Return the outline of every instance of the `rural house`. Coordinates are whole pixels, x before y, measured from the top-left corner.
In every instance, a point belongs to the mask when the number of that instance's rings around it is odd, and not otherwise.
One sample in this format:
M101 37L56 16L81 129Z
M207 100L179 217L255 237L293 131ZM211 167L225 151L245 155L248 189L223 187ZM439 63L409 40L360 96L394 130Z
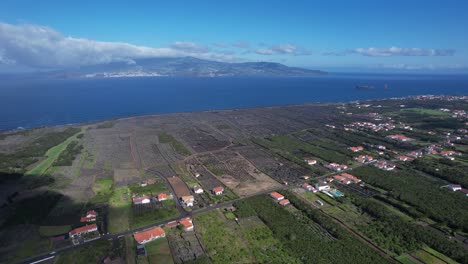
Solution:
M158 226L158 227L151 228L140 232L134 233L134 237L136 241L140 244L144 244L159 238L161 237L165 237L165 232L162 228Z
M194 197L191 195L187 195L189 196L184 196L180 197L181 200L185 206L189 207L193 206L194 201Z
M193 189L194 193L199 194L203 193L204 192L202 188L198 186L195 186Z
M213 194L218 195L219 195L223 194L224 190L225 189L221 186L219 186L212 189Z
M284 196L281 194L277 192L273 192L271 193L270 194L270 195L274 200L279 201L284 199Z
M87 225L82 227L76 228L72 230L69 232L69 236L73 238L74 237L80 236L83 234L89 233L95 231L99 230L98 229L96 224L90 224L92 225Z
M97 214L98 213L93 210L89 210L91 211L88 211L84 217L81 217L80 222L91 222L96 221Z
M148 195L143 196L139 197L134 197L133 199L133 203L136 204L146 204L150 203L153 197Z

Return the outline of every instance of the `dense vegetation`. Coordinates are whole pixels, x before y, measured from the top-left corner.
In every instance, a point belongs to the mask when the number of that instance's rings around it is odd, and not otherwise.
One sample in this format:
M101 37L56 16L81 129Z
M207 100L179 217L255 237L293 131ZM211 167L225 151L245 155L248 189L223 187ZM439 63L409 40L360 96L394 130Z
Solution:
M350 235L336 224L329 219L312 210L300 200L291 195L287 195L291 202L313 220L316 221L329 232L339 239L337 240L325 240L304 224L296 219L294 215L280 207L269 198L265 196L258 196L248 199L246 203L236 203L241 213L252 212L253 209L259 217L272 231L276 238L282 241L283 245L291 251L294 256L300 259L304 262L325 263L386 263L387 261L368 247L364 245ZM250 207L250 209L243 209L244 205Z
M337 152L333 150L326 149L321 147L312 145L302 141L290 136L274 136L269 138L263 139L254 139L254 142L268 149L270 149L280 154L285 152L289 154L294 155L302 163L304 163L303 158L305 156L310 155L324 160L330 162L346 163L350 159L345 155Z
M381 204L371 199L364 199L356 197L352 201L365 212L376 219L370 224L358 227L363 233L374 241L380 246L384 248L392 251L398 254L415 250L421 247L423 243L462 263L468 263L468 253L464 250L463 246L453 241L448 240L444 235L431 231L429 227L424 227L415 223L407 222L390 210Z
M25 168L30 165L37 161L39 157L43 156L47 151L49 149L63 142L68 138L81 131L81 129L77 128L68 128L61 132L52 132L42 136L36 139L30 144L26 147L20 150L10 154L0 153L0 172L7 173L23 173L27 170Z
M83 146L76 141L71 141L65 149L65 150L60 153L60 155L53 165L56 166L71 166L77 155L81 153Z
M441 189L438 185L430 181L425 177L419 174L419 172L410 170L402 170L393 172L383 171L373 167L361 167L352 172L366 182L389 191L389 195L396 199L403 201L415 207L425 215L433 219L446 224L451 227L468 231L468 204L463 194L451 192L445 189Z
M443 159L437 159L439 160L431 159L432 160L424 159L417 159L410 163L414 169L422 171L431 175L455 184L460 184L466 188L468 188L468 166L464 166L459 164L459 163Z

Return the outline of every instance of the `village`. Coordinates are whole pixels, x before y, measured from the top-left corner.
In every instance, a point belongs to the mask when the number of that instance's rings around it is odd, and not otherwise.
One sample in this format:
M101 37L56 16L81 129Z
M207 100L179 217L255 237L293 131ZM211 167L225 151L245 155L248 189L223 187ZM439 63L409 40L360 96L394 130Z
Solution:
M161 258L168 263L184 263L199 260L203 263L222 263L227 255L234 254L237 261L251 262L253 257L238 255L240 248L250 243L248 234L257 228L270 230L270 223L259 216L244 216L246 203L253 203L265 198L277 208L289 212L302 222L309 223L318 234L331 241L336 241L336 237L321 224L306 219L303 203L348 230L355 230L357 223L368 222L374 217L361 210L357 201L370 200L395 210L399 210L410 219L463 244L466 237L464 233L445 226L440 228L436 214L431 215L428 208L412 200L401 200L402 192L428 193L437 192L439 199L448 199L462 209L468 194L465 183L456 177L468 162L464 143L468 137L468 131L464 127L422 129L418 122L423 114L435 118L450 116L456 122L467 122L463 112L444 106L430 111L419 107L419 97L414 99L342 104L327 106L321 115L310 115L310 111L316 111L322 107L298 106L265 110L260 109L214 113L200 113L200 120L209 120L213 125L209 126L195 118L186 118L189 114L164 119L148 117L138 119L136 123L131 119L98 128L99 124L86 131L83 141L88 157L76 156L83 161L73 163L71 171L81 171L84 175L72 185L87 184L89 197L78 197L85 201L78 210L67 212L65 220L60 222L60 213L49 213L56 224L49 224L41 236L52 244L52 251L35 259L61 259L98 254L102 263L157 263ZM84 252L80 249L105 244L108 253ZM243 119L250 111L261 117L256 119L257 126L252 126L251 120ZM240 232L244 235L222 241L224 233ZM173 128L173 118L181 123L194 122L180 128ZM124 140L125 144L113 144L109 135L115 135L115 139ZM362 234L351 233L360 240L372 240ZM325 116L337 113L339 118L332 122ZM64 193L73 193L73 187L64 186ZM391 252L383 256L397 257L399 252ZM398 120L394 112L407 114ZM298 117L307 121L307 125L294 120ZM283 125L279 126L273 117L281 119ZM405 181L414 181L419 184L405 185ZM95 158L92 162L87 161L91 155ZM377 249L383 246L372 242ZM67 208L67 204L59 204L61 208ZM158 127L163 127L168 130L163 132ZM66 173L60 167L57 172ZM443 100L453 102L451 97Z

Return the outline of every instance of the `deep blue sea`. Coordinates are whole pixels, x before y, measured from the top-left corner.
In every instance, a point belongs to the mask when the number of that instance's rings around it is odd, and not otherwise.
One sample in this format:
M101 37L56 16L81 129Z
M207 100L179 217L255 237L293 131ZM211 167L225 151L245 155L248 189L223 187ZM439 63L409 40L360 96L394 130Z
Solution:
M16 129L20 127L27 128L42 126L89 122L113 118L150 114L255 107L313 102L336 102L429 94L468 95L468 76L458 75L387 75L365 74L332 74L325 76L301 78L243 78L239 77L213 78L176 78L166 77L57 80L0 80L0 130ZM358 85L375 86L375 90L365 91L353 89ZM386 83L389 89L383 90Z

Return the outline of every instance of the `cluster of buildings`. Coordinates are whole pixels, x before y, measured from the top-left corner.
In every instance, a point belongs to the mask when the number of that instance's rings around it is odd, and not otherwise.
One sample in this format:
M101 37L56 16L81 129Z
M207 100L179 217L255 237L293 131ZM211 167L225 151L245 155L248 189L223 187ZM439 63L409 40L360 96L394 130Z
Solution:
M354 158L357 162L361 163L365 163L368 162L373 161L373 157L369 155L361 155L359 156Z
M165 193L159 193L156 198L150 195L137 196L136 194L133 194L132 197L133 204L137 205L140 204L148 204L152 202L153 201L160 201L160 202L168 199L168 195Z
M395 169L396 167L395 165L388 161L383 159L374 163L374 166L378 168L386 171L390 171Z
M344 130L348 131L353 129L351 128L357 128L366 129L370 130L374 132L385 131L389 131L395 129L396 126L391 122L388 122L376 124L371 122L353 122L353 123L346 125L345 124Z
M339 172L340 171L345 170L349 167L347 165L334 163L331 163L325 166L325 167L331 170Z
M387 136L387 138L401 142L407 142L415 140L413 139L408 137L400 134L393 134L395 135L391 135Z
M290 201L287 199L281 194L277 192L273 192L269 194L278 204L282 206L286 206L290 204Z

